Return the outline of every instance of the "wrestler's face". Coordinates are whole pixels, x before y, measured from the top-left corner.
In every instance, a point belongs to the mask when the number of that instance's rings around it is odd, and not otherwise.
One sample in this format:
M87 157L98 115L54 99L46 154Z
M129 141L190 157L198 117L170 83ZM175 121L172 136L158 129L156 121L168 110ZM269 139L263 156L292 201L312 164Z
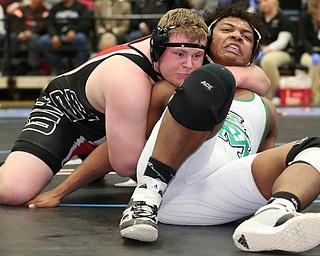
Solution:
M241 19L233 17L227 17L218 21L214 27L212 33L212 40L210 46L210 56L215 63L226 66L246 66L249 62L251 58L254 44L254 36L252 27L245 21Z
M180 86L187 76L193 71L198 68L203 64L203 60L205 53L204 49L197 48L179 47L167 47L157 63L155 63L155 69L162 74L163 78L171 83L176 86ZM169 40L170 43L187 43L200 44L206 47L207 41L206 39L199 41L191 41L187 38L181 33L177 33L179 34L172 35Z

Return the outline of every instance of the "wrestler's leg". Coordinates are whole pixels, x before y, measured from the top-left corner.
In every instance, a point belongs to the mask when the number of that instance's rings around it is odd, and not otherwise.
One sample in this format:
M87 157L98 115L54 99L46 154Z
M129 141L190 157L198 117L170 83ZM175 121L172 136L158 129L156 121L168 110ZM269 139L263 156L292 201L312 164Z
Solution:
M262 194L266 199L270 199L272 192L272 188L276 180L280 175L286 167L286 163L285 160L288 153L290 149L291 149L295 142L292 142L263 152L256 157L252 164L252 173L257 186Z
M277 193L285 191L295 195L299 200L301 204L300 209L302 210L306 208L319 196L320 192L320 176L319 172L312 166L308 164L304 163L297 163L287 167L283 173L279 177L275 182L272 191L273 195Z
M213 148L215 144L217 137L206 140L202 147L197 150L191 157L187 159L179 169L183 169L184 175L190 181L187 183L192 183L197 181L204 175L209 175L207 174L199 174L200 170L207 165L212 156ZM143 176L148 163L149 159L152 154L158 136L159 130L161 124L163 119L161 118L157 123L153 129L151 135L150 135L146 144L140 156L137 167L137 177L138 183L141 183L141 179ZM217 159L216 163L220 166L224 164L225 158L219 155L219 160Z
M267 200L260 193L256 185L251 172L251 168L252 162L256 155L252 155L230 162L217 169L214 168L215 164L215 158L212 158L209 164L201 170L194 170L197 172L203 172L207 169L208 176L204 177L200 181L190 184L186 183L187 177L183 175L186 170L180 169L165 193L163 199L159 212L159 221L166 224L183 225L219 225L240 219L253 214L258 208L266 204Z
M60 169L66 161L72 157L72 153L78 148L74 145L81 145L83 140L70 120L57 109L48 99L44 94L41 94L37 100L33 109L28 118L24 128L15 143L11 152L2 166L0 170L0 201L2 204L15 205L20 205L34 198Z
M276 148L262 152L253 162L252 169L254 178L259 189L266 199L270 199L275 194L279 192L286 192L292 194L296 197L294 200L298 201L300 205L295 210L299 211L304 209L320 194L320 179L319 170L320 166L317 156L317 152L320 151L320 140L313 137L312 139L302 140L304 144L292 142ZM287 167L287 161L290 161L290 165Z
M320 213L297 213L311 204L315 198L319 197L320 189L320 167L319 156L320 152L319 143L319 139L315 138L310 140L302 140L288 150L283 152L286 155L280 159L281 164L288 163L289 165L282 170L276 178L270 188L273 178L270 179L269 187L271 198L266 206L260 208L252 218L242 223L235 231L233 238L236 245L239 249L247 251L264 251L279 250L291 252L300 252L308 250L320 244L320 234L317 229L320 225ZM268 153L267 151L260 154L260 158L256 158L257 163L260 159L262 165L268 165L268 162L278 161L275 154L270 156L276 158L268 158ZM273 169L270 168L271 178L274 173ZM268 175L266 175L264 180L268 180ZM259 166L256 162L256 167Z
M51 169L42 160L35 156L29 153L20 151L17 151L10 153L3 165L0 168L0 203L10 205L20 205L26 202L36 196L53 177L53 173Z

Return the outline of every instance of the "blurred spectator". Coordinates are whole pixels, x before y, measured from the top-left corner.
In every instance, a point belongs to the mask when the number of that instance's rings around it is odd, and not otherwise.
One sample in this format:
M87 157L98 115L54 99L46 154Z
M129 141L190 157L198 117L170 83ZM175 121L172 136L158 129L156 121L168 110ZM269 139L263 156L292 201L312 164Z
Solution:
M309 0L302 0L301 3L301 10L303 11L307 11L308 8L308 4Z
M6 34L5 19L4 9L3 8L1 4L0 6L0 46L1 50L3 49L5 41ZM3 53L1 53L1 56L3 56Z
M5 14L12 14L15 9L29 4L31 0L21 0L17 1L6 1L9 2L6 6L5 12L7 13ZM59 2L59 0L44 0L43 2L43 6L44 4L49 11L53 5Z
M203 12L206 6L207 2L207 0L186 0L188 8L192 10L200 15L202 15Z
M248 8L249 6L249 0L220 0L220 3L227 3L232 2L230 3L238 4L242 6L244 6L244 8Z
M99 52L106 49L119 44L118 40L115 34L108 32L102 35L99 41L98 48L98 50Z
M163 2L165 2L169 9L180 8L189 8L188 5L188 0L163 0Z
M209 0L205 1L207 2L204 9L207 9L212 11L218 6L219 2L219 0Z
M259 0L220 0L220 3L226 3L231 2L235 4L238 4L242 6L248 10L248 12L253 12L257 11L257 10L259 6Z
M95 3L94 13L96 30L96 34L99 41L100 41L102 35L106 33L113 33L117 38L119 43L123 43L127 41L128 31L129 31L130 19L104 19L107 17L111 17L117 15L128 15L132 14L132 10L131 3L127 0L97 0ZM101 44L98 41L98 45Z
M91 57L95 56L96 54L104 50L109 48L120 44L116 35L112 33L108 32L106 33L104 33L100 38L99 43L97 46L97 47L96 51L93 51L90 56Z
M0 6L0 60L1 58L0 65L1 63L0 69L1 67L0 72L4 71L3 70L3 64L4 64L2 59L4 55L5 47L6 34L5 19L4 10L1 4Z
M265 72L269 78L271 82L271 87L267 96L271 101L275 96L279 85L280 75L279 67L283 65L288 64L292 61L292 57L287 51L288 47L293 46L293 39L291 31L291 24L289 18L283 14L280 8L278 0L260 0L259 9L262 15L262 20L269 34L269 35L262 43L262 48L258 55L256 61L261 67ZM275 105L278 97L274 100Z
M95 1L93 0L76 0L79 2L85 5L85 7L86 5L88 9L93 12L95 5Z
M307 12L303 12L301 16L300 23L299 37L299 41L302 45L303 51L304 52L301 57L300 63L304 66L309 67L309 74L311 78L312 84L312 101L313 105L320 105L320 78L319 80L320 72L320 0L309 0L308 5Z
M39 71L39 58L40 54L39 47L39 37L45 33L45 22L49 14L48 10L43 4L43 0L31 0L29 4L16 6L18 7L13 9L9 17L9 44L4 59L6 64L13 65L16 75L23 75L27 74L32 75L37 75ZM26 51L27 55L27 67L21 59L21 51Z
M186 0L187 6L186 8L188 8L194 11L200 15L202 15L204 10L209 9L207 10L212 10L212 11L217 7L220 2L219 0Z
M133 14L163 14L165 13L170 9L165 1L157 0L137 0L134 5L133 8ZM152 31L157 25L159 18L155 19L153 19L139 20L140 19L131 20L130 28L130 32L128 37L128 41L131 41L144 36L149 35Z
M60 2L60 0L44 0L44 4L47 8L49 11L52 7L52 6Z
M84 5L74 0L61 0L60 2L52 6L47 22L47 33L40 37L40 44L43 50L44 55L50 64L53 74L58 74L67 70L66 69L63 64L63 55L73 53L75 52L76 58L76 63L73 63L67 68L71 69L84 63L89 58L89 40L88 33L90 32L92 21L89 9Z
M10 14L11 15L16 9L28 4L29 4L30 0L21 0L19 1L10 1L10 2L7 6L5 12L6 10L6 14Z
M259 0L249 0L249 4L248 11L251 12L256 12L259 8Z
M0 4L2 7L5 14L6 14L6 10L9 5L14 1L11 0L0 0Z

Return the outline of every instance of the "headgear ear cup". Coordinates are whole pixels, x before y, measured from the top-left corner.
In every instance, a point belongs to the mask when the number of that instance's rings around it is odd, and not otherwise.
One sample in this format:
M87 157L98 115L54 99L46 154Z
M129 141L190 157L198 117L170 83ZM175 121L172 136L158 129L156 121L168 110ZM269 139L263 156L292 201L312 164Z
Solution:
M219 18L215 20L209 25L208 30L207 42L208 52L210 55L210 47L212 39L212 35L213 27L214 27L216 22L221 19Z
M262 38L260 33L259 32L256 28L252 26L252 27L254 34L254 42L255 40L254 44L251 58L248 64L246 65L249 65L255 60L258 55L261 48L260 42Z
M152 61L157 62L161 56L164 52L166 48L165 43L169 41L168 30L170 29L159 26L157 26L153 31L151 36L150 43L150 50Z
M256 58L258 55L261 48L260 44L259 43L258 41L257 43L255 43L251 58L248 64L247 65L247 66L251 64Z

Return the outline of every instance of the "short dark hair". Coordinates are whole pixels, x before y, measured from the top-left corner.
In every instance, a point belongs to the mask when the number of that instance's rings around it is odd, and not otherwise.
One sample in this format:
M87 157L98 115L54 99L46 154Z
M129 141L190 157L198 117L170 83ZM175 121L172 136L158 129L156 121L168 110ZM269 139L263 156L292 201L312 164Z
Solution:
M208 9L204 11L203 16L203 18L208 26L214 21L218 19L220 19L228 17L233 17L241 19L246 21L253 27L258 30L262 37L263 39L267 34L267 32L261 20L262 20L260 15L256 13L251 13L246 10L244 6L239 4L233 3L219 3L217 7L215 9L211 10Z

